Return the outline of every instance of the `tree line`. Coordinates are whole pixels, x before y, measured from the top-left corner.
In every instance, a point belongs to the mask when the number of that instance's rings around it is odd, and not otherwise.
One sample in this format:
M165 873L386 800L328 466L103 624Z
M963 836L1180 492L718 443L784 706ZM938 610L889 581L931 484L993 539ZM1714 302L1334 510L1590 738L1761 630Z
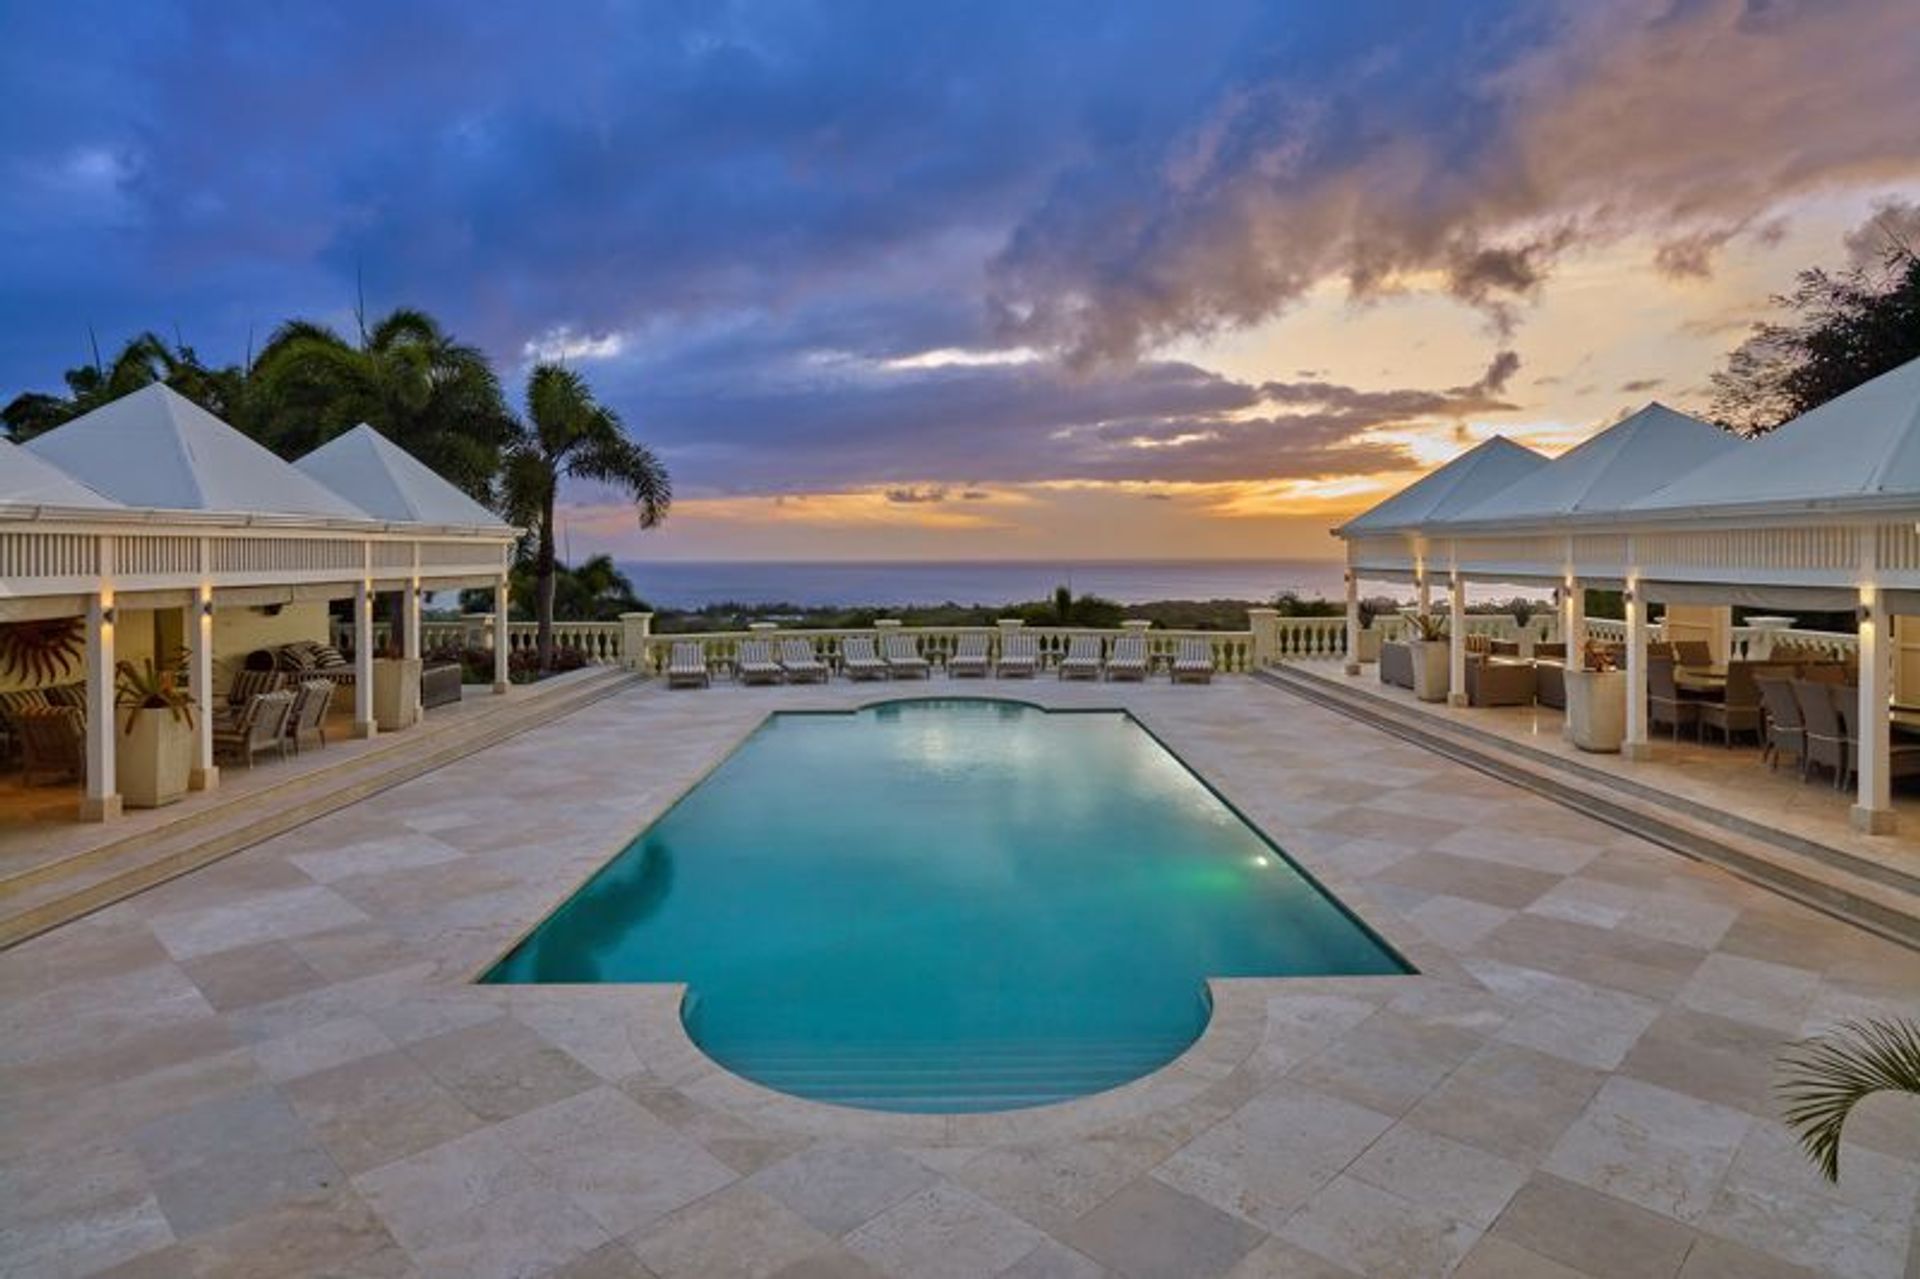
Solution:
M288 320L244 364L210 365L191 347L149 332L134 336L113 355L65 371L65 393L25 392L0 408L0 423L14 442L23 442L147 385L163 383L290 461L364 421L474 498L529 531L516 577L529 582L541 668L552 667L552 628L563 571L556 554L555 507L559 486L567 477L601 482L632 499L641 528L663 521L673 498L669 473L652 451L630 438L615 410L599 401L579 372L556 363L537 363L527 375L521 413L512 410L490 360L480 348L459 341L426 312L401 307L348 337L312 320ZM570 582L568 595L601 593Z

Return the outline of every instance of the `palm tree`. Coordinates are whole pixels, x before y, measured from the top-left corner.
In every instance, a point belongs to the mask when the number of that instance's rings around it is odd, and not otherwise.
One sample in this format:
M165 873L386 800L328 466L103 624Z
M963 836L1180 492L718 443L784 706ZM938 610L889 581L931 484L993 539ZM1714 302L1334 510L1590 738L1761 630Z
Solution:
M221 417L243 424L246 374L239 367L207 368L189 346L169 343L150 331L130 338L109 363L96 362L67 370L62 377L68 389L65 395L31 392L19 394L0 411L0 419L12 441L23 442L130 393L161 381Z
M538 657L541 669L551 669L555 586L555 498L562 477L597 481L622 490L635 503L641 528L652 528L664 519L671 501L671 484L666 469L649 450L628 438L615 411L599 403L579 373L556 364L539 364L529 374L526 393L527 417L507 451L504 468L504 507L513 521L534 528Z
M482 350L453 340L430 315L401 307L363 331L356 345L320 323L291 320L274 332L253 368L253 407L258 437L283 456L296 457L363 422L370 423L407 451L478 499L492 501L502 452L514 435L513 422L491 365Z
M1775 1089L1785 1106L1784 1121L1795 1130L1808 1157L1831 1183L1838 1180L1842 1128L1855 1107L1869 1096L1885 1091L1920 1095L1920 1023L1898 1019L1846 1022L1833 1033L1797 1044L1779 1059L1784 1072Z

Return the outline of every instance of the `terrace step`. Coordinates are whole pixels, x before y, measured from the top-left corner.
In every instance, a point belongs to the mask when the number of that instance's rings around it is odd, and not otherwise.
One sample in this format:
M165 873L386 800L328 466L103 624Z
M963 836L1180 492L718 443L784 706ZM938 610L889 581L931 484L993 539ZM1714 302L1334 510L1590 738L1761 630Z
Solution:
M212 803L165 825L93 847L0 880L0 950L255 845L325 815L619 693L640 682L642 676L609 668L568 679L565 684L423 735L419 729L392 735L391 741L330 766L299 773L272 785L235 794L229 801Z
M1164 1066L1189 1046L1186 1038L1155 1038L1118 1042L1062 1042L992 1045L979 1048L881 1043L778 1046L724 1059L726 1065L765 1086L827 1103L897 1111L980 1111L1049 1104L1118 1086Z
M1515 741L1502 735L1406 706L1296 665L1283 665L1256 672L1256 678L1696 860L1708 862L1749 881L1909 947L1920 949L1920 876L1793 833L1766 827L1745 817Z

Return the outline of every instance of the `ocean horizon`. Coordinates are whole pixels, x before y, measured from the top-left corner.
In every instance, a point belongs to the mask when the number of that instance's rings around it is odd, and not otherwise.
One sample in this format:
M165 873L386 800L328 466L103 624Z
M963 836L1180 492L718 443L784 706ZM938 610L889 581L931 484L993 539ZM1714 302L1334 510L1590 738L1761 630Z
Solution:
M657 608L692 609L721 604L869 607L957 605L993 606L1049 598L1057 586L1066 585L1077 595L1096 595L1129 605L1164 600L1269 600L1289 591L1303 598L1343 599L1343 561L1285 558L1265 560L957 561L618 561L642 598ZM1364 582L1364 593L1412 599L1410 585ZM1524 593L1520 588L1475 589L1474 598L1505 598Z

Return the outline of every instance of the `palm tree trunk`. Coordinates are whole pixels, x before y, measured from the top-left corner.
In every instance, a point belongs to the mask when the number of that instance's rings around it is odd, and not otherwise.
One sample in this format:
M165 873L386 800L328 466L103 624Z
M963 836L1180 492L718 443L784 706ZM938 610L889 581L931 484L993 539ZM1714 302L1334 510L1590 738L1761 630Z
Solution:
M556 553L555 547L554 496L551 488L543 501L536 558L536 593L537 617L536 650L539 670L544 673L552 667Z

